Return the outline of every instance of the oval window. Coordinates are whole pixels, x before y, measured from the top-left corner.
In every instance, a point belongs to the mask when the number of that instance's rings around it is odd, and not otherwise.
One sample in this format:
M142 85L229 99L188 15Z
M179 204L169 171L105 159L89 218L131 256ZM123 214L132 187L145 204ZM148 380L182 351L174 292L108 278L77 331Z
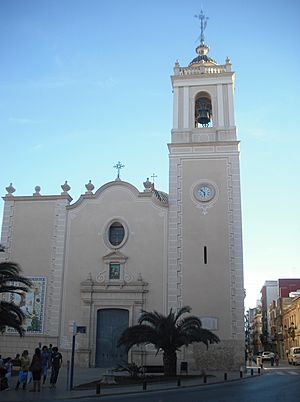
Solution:
M120 245L124 239L125 235L125 230L123 225L119 222L115 222L111 224L109 228L109 241L111 245L116 246Z

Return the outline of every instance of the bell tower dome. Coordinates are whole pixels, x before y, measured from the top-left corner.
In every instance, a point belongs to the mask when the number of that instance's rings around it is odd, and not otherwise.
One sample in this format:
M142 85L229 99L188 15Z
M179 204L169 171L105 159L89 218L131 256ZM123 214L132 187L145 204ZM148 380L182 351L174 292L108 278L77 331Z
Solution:
M235 355L230 367L225 361L210 361L210 368L214 367L239 368L244 359L244 306L241 209L240 192L239 143L237 139L234 115L234 74L230 60L226 59L225 64L219 64L209 56L209 48L204 41L204 31L208 20L202 12L198 17L201 23L200 43L196 50L197 56L184 68L176 61L173 76L171 77L173 90L173 125L169 147L169 229L168 252L168 308L176 308L186 305L191 306L194 314L200 317L207 328L214 331L220 338L225 354ZM190 359L196 359L197 353L196 345Z
M174 67L174 75L171 77L173 89L173 118L172 143L195 142L209 141L236 140L236 134L234 116L234 105L233 101L234 87L234 75L231 64L230 59L226 59L225 64L219 64L209 56L209 48L204 42L204 38L203 31L206 24L201 23L201 40L200 44L196 49L197 56L191 61L187 67L181 67L177 60ZM199 16L202 22L205 17L202 12Z

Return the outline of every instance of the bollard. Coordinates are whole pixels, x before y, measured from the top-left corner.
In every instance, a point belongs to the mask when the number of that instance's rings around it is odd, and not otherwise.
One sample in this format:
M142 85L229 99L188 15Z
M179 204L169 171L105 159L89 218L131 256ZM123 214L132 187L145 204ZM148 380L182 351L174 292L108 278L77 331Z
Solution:
M253 376L254 372L252 368L251 371L251 376Z
M181 379L179 376L177 379L177 386L180 387L181 385Z
M147 383L145 379L142 384L142 387L145 392L147 389Z
M258 369L258 374L262 373L261 372L261 369L259 367Z
M101 387L100 383L97 383L96 386L96 394L99 395L101 391Z
M224 375L224 381L227 381L227 372L225 372Z
M243 378L243 371L240 371L240 378Z
M207 377L208 376L204 375L203 380L204 383L207 383Z

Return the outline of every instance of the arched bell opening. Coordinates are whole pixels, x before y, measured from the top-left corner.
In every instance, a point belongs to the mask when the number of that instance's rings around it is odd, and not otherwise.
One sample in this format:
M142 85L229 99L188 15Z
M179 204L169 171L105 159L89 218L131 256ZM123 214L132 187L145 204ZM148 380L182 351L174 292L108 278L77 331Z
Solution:
M198 128L207 127L211 127L213 126L212 113L212 104L211 100L210 95L204 92L200 92L197 96L195 100L195 127Z

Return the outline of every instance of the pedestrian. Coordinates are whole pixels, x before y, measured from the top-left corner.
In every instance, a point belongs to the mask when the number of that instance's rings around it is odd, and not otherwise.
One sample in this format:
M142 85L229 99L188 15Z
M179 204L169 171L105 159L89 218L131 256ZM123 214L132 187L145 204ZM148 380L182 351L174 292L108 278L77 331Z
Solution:
M249 351L248 356L248 365L251 366L252 366L253 356L253 355L252 351Z
M34 355L33 355L30 367L30 370L32 374L33 383L33 387L32 392L36 392L36 391L40 392L41 379L42 371L42 363L41 350L38 348L36 348L35 351Z
M62 356L57 347L53 347L52 351L51 364L52 372L51 370L50 385L51 388L55 388L58 377L59 372L62 362Z
M44 386L47 376L48 369L49 363L49 354L47 346L43 346L41 354L42 360L42 375L43 379L42 383Z
M278 368L279 365L279 355L277 352L275 355L275 363Z
M13 366L15 370L15 371L19 371L20 369L21 360L20 359L20 354L16 354L16 355L12 361Z
M10 390L9 389L9 387L6 375L7 373L7 371L4 366L3 360L1 358L2 362L0 366L0 391Z
M24 391L26 388L28 378L28 374L30 365L30 360L28 352L28 350L24 350L22 353L20 361L20 369L18 377L18 381L16 385L15 390L18 390L20 385L21 383Z
M12 362L12 358L11 357L7 357L3 362L3 365L6 371L5 377L7 378L8 387L10 388L11 383L12 371L13 366Z
M51 362L53 350L53 345L51 344L50 343L48 349L49 357L49 361L48 368L51 368Z
M275 361L273 354L270 359L271 365L272 366L274 366L274 359Z

